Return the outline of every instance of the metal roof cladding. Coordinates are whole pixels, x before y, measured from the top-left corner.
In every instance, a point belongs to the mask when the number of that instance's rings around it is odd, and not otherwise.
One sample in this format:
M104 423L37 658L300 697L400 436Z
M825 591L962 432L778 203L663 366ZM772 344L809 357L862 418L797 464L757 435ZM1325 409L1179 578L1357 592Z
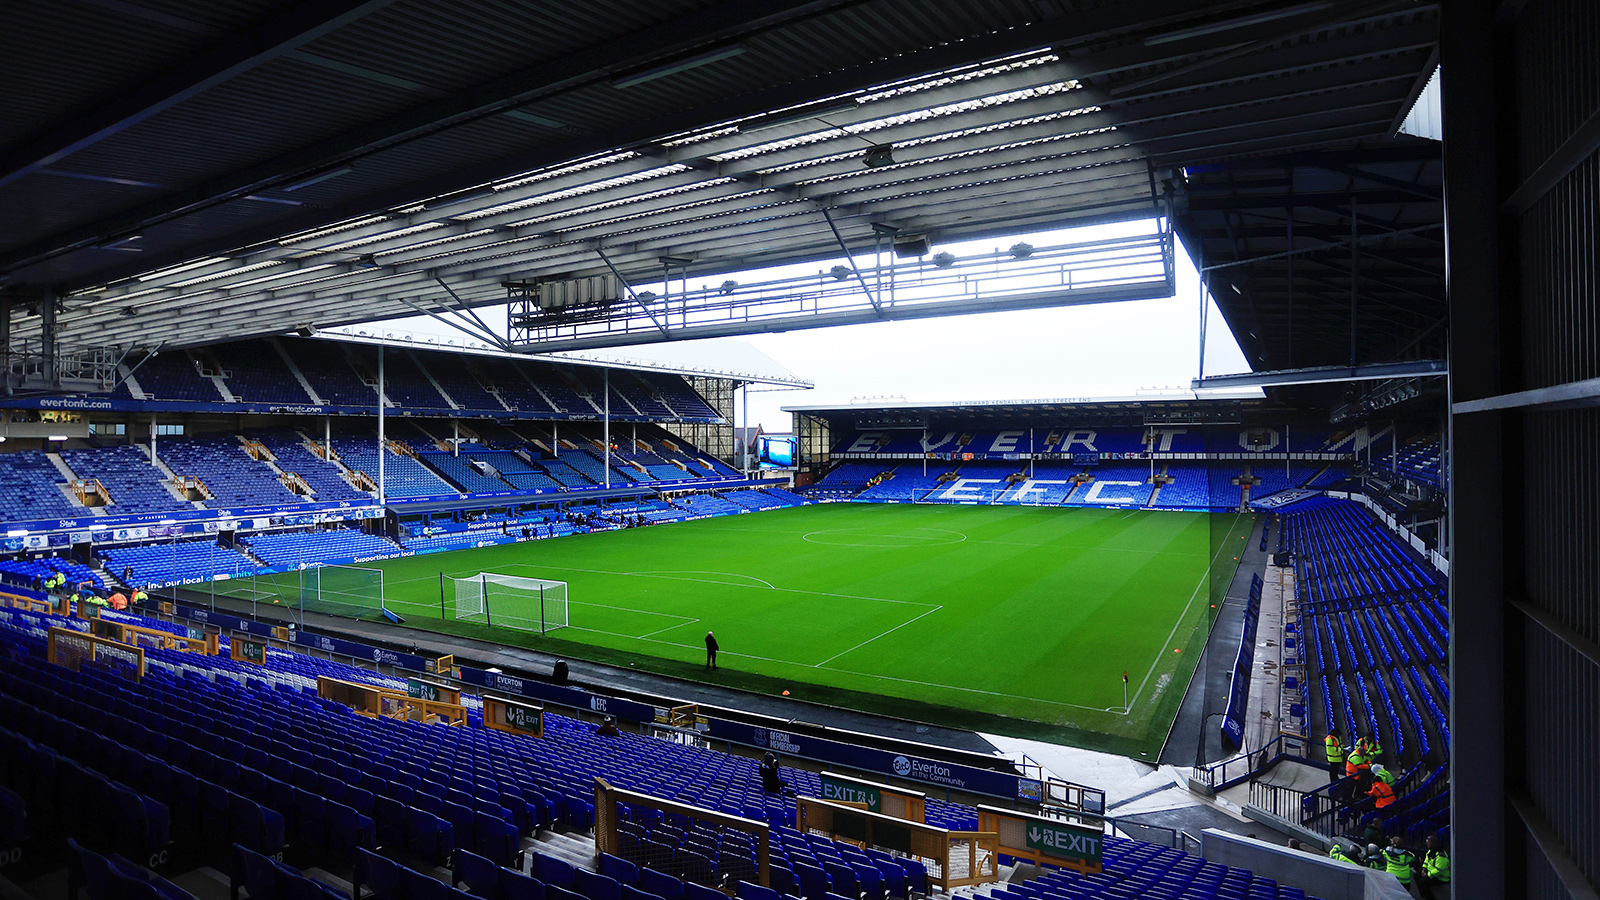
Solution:
M850 247L869 247L874 223L947 239L1172 212L1186 244L1220 242L1245 222L1196 205L1193 189L1235 191L1225 168L1385 146L1434 66L1438 5L1407 0L1085 0L588 0L580 2L65 0L9 10L0 54L0 287L26 298L57 294L63 346L195 343L415 314L416 310L503 302L503 281L601 274L600 248L627 278L655 277L663 255L687 259L696 275L839 255L826 210ZM1427 198L1374 197L1367 217L1401 226L1428 217ZM1262 328L1279 294L1264 280L1250 291ZM1381 178L1426 185L1436 170L1379 172ZM872 147L888 146L889 165L863 165ZM1314 190L1312 175L1296 175L1292 191ZM1226 300L1229 322L1251 310Z

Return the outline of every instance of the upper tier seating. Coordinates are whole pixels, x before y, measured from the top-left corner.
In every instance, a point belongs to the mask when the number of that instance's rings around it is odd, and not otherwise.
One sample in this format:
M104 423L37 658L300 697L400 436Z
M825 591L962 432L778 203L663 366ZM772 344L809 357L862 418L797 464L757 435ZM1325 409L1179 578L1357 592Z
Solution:
M239 401L259 403L310 404L311 399L272 345L265 341L238 344L218 349L218 355L223 359L227 387Z
M657 373L639 376L656 387L663 400L680 416L694 418L714 418L718 416L681 376Z
M212 380L201 376L192 358L184 350L157 354L137 364L132 376L149 398L163 400L196 401L219 403L225 400Z
M342 346L335 344L312 346L310 342L284 341L288 354L320 399L334 405L376 409L377 393L374 387L363 382L344 355Z
M469 410L482 410L501 414L505 409L494 395L485 389L469 369L465 360L460 355L429 353L417 357L428 372L461 408Z
M8 521L28 521L87 516L89 511L78 505L64 493L62 487L67 481L44 452L35 449L0 454L0 514Z
M79 478L99 480L109 493L113 505L106 509L107 514L117 515L156 512L193 508L191 504L176 497L164 484L165 475L150 463L147 448L135 445L115 445L96 449L71 449L61 451L61 457Z
M664 419L673 417L673 410L654 396L652 391L634 373L614 372L611 381L612 388L636 408L640 413L653 419Z
M509 360L484 357L473 359L469 365L481 374L487 383L494 387L502 399L514 409L529 415L537 415L562 412L524 377L522 369Z
M198 478L212 493L213 498L205 502L206 507L223 508L234 506L265 506L304 502L304 498L284 487L268 464L255 460L237 439L230 435L218 437L199 437L158 443L158 455L177 476Z
M383 367L384 393L392 406L414 409L446 410L451 408L449 404L423 373L409 351L396 349L384 352ZM377 349L355 344L347 348L358 364L357 372L367 381L376 382L379 370Z

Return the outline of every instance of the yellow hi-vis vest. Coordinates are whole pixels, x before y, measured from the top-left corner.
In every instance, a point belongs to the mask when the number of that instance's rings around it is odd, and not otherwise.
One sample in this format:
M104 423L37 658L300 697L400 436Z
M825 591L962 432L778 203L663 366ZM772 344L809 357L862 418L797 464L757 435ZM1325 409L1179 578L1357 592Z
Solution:
M1423 864L1424 872L1430 878L1439 883L1448 883L1450 879L1450 860L1448 854L1444 851L1428 851L1425 855Z
M1329 763L1338 763L1344 758L1344 754L1338 738L1332 734L1325 737L1325 748L1326 758Z
M1387 848L1382 851L1386 871L1395 876L1402 885L1408 885L1411 880L1412 863L1414 858L1410 852L1401 848Z

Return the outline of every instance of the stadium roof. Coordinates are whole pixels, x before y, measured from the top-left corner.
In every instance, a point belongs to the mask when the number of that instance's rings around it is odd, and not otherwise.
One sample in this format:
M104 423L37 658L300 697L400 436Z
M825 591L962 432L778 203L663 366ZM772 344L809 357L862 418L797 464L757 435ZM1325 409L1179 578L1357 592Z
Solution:
M592 0L582 3L447 3L442 0L88 0L23 6L9 12L0 69L9 86L0 108L0 278L24 301L63 291L62 345L190 343L387 318L504 301L503 281L602 274L601 249L631 281L657 277L663 256L686 259L696 275L839 254L830 214L844 244L864 249L876 222L944 239L1153 213L1174 191L1173 169L1385 142L1434 67L1438 5L1407 0L1284 3L1265 0L860 0ZM1370 217L1393 221L1376 197Z
M814 387L814 382L789 370L752 346L734 340L711 340L695 342L693 353L662 353L655 346L623 351L592 350L534 354L513 353L483 344L422 334L391 331L377 326L369 330L352 327L317 334L321 338L388 346L451 351L506 358L531 359L589 367L662 372L725 379L743 383L776 385L780 388L807 389Z
M989 401L871 402L828 405L783 406L783 411L835 421L847 421L860 428L923 428L930 422L963 422L981 425L1102 422L1122 424L1200 423L1225 423L1270 412L1282 415L1290 408L1255 391L1210 391L1201 393L1162 392L1099 398L1057 398Z

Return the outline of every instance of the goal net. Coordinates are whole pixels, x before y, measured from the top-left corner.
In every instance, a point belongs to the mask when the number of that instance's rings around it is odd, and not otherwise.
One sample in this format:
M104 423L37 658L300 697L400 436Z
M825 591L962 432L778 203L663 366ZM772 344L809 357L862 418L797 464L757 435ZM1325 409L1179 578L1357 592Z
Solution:
M302 611L342 616L365 617L380 614L385 610L383 570L343 565L318 565L301 570L299 598Z
M567 582L480 572L473 576L450 578L449 583L453 585L454 619L542 633L569 626ZM442 584L441 601L442 610L447 616L451 591Z

